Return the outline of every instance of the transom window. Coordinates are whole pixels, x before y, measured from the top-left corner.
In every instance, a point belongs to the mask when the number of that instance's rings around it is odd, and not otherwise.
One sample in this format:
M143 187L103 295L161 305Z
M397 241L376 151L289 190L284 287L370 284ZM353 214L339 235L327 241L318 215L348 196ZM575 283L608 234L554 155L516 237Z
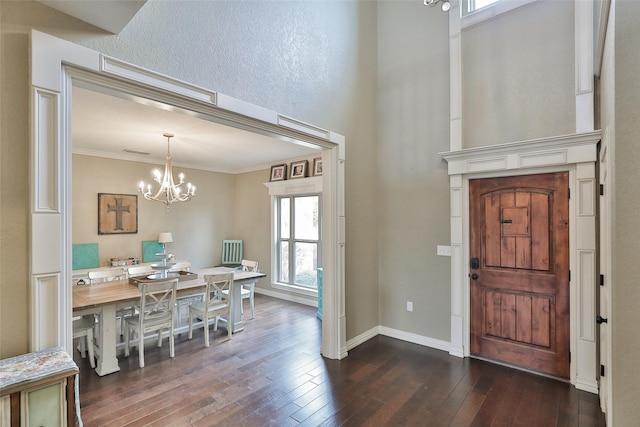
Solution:
M478 10L486 7L495 3L500 0L462 0L461 4L462 6L462 16L465 16Z
M277 240L277 277L279 283L296 286L317 289L317 268L321 266L321 216L320 195L315 194L296 196L277 196L277 228L276 232Z

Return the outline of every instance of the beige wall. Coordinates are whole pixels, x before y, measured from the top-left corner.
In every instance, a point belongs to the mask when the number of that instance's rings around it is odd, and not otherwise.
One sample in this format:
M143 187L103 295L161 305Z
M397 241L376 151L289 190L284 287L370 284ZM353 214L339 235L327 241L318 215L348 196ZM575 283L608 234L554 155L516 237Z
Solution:
M449 182L446 164L437 153L449 148L448 119L449 104L448 29L448 15L435 8L424 7L421 2L384 2L379 5L378 29L379 45L378 71L379 75L379 141L377 167L378 261L377 265L379 286L378 299L381 326L447 341L450 337L450 258L436 255L436 245L449 245ZM413 301L413 313L406 310L406 301Z
M575 133L574 18L574 7L572 1L538 1L462 31L463 105L463 147L468 148Z
M616 1L615 5L614 80L615 93L609 95L608 102L614 102L615 155L613 171L615 184L612 218L613 227L612 246L612 257L611 312L609 316L611 331L612 353L611 365L613 404L613 426L636 426L640 417L640 409L638 402L640 395L640 371L637 364L640 359L640 281L638 277L638 255L640 251L640 189L636 181L640 178L640 141L640 57L638 49L640 37L640 5L636 2Z
M156 240L160 231L172 231L174 242L167 245L167 251L174 254L177 260L191 260L193 268L202 268L219 265L221 258L221 243L223 239L235 238L235 175L180 168L174 168L174 174L184 172L188 180L194 183L198 190L197 196L188 202L175 204L166 212L164 204L146 200L138 194L138 234L101 235L97 234L97 193L137 194L137 183L148 178L151 170L157 167L151 164L109 159L73 154L73 181L72 185L73 205L73 243L99 243L100 265L106 265L107 259L113 257L141 257L143 240Z

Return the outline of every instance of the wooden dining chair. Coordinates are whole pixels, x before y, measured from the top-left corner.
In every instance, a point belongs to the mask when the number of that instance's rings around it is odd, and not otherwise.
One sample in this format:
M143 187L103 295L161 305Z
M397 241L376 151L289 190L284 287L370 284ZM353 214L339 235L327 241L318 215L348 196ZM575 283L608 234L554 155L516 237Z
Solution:
M218 322L221 315L227 315L226 324L229 340L232 336L232 326L231 311L233 295L232 291L234 276L232 272L223 274L211 275L205 275L206 287L204 302L193 302L189 307L189 320L188 339L192 339L193 325L194 318L200 318L203 322L205 342L205 347L209 347L209 320L214 318L214 331L217 331Z
M144 335L151 332L157 332L157 345L159 349L162 345L162 334L164 329L168 330L170 350L170 357L175 357L174 344L174 318L176 295L178 279L170 279L140 283L139 287L141 294L139 306L139 313L125 319L125 329L124 333L125 347L125 356L129 357L132 331L138 338L139 364L140 368L144 367Z

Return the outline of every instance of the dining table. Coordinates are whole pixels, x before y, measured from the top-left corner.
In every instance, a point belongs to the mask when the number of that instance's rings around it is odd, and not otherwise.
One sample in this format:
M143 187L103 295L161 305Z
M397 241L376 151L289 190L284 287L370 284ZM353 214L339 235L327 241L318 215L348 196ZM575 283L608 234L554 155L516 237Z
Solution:
M139 301L141 294L137 284L133 283L128 279L91 284L73 286L73 316L99 315L99 327L95 338L96 372L100 377L120 370L117 357L118 335L116 328L116 312L119 308L130 307L134 301ZM230 272L234 272L234 285L232 291L232 304L230 318L232 333L243 331L241 289L243 285L254 282L267 275L259 272L245 271L228 267L213 267L192 271L196 277L178 281L177 294L178 299L203 293L206 285L205 275L223 274Z

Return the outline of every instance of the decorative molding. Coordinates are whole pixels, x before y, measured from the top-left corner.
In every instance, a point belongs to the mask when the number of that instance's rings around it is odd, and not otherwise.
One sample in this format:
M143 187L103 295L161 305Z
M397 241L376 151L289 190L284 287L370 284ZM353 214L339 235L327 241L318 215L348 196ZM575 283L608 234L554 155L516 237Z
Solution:
M327 140L330 140L330 133L328 130L317 127L289 117L278 114L278 125L311 135L315 137Z
M305 305L313 307L317 307L317 297L308 297L303 295L281 292L256 286L254 289L255 293L272 297Z
M35 134L34 138L41 142L33 152L32 157L33 169L40 171L34 184L33 201L33 209L35 213L60 212L58 167L59 163L58 151L58 127L55 119L59 113L59 94L54 92L41 89L34 89L33 102L34 113L33 117Z
M596 78L599 79L601 74L603 62L604 50L606 35L608 26L609 12L611 4L611 0L600 0L599 3L600 7L596 7L598 15L596 40L595 63L594 69Z
M453 175L539 167L547 167L553 165L564 165L583 162L590 162L595 161L597 154L597 143L601 140L600 131L529 140L439 153L448 163L448 169L449 175Z
M416 334L403 331L382 326L379 326L380 334L386 336L417 344L428 347L447 352L450 352L450 348L451 346L449 342Z
M31 310L33 314L31 328L31 347L30 351L37 351L37 349L44 349L57 346L59 342L64 342L67 334L64 325L59 323L58 319L64 312L64 306L58 304L60 293L60 274L41 274L32 276L31 306ZM45 310L40 309L45 305L49 308Z
M114 76L165 91L184 96L192 100L198 100L213 105L217 105L217 93L191 84L186 83L170 77L101 54L100 57L100 71L105 74Z
M263 183L268 189L270 196L289 195L312 193L322 193L322 176L316 176L318 177L299 178L301 179L276 181Z
M580 250L578 253L578 263L579 281L578 308L579 312L578 319L578 339L590 341L595 343L596 338L595 333L595 324L594 322L596 310L595 311L596 297L595 293L596 287L595 279L596 275L596 254L595 250Z

